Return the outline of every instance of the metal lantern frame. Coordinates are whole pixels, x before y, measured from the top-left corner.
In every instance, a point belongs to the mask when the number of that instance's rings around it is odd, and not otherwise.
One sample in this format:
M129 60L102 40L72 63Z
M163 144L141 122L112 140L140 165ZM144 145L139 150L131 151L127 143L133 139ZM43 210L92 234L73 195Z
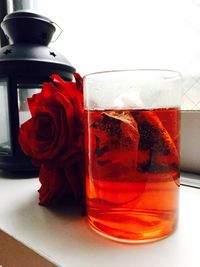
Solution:
M20 125L19 116L18 95L19 85L22 85L25 89L38 88L44 81L48 81L51 74L55 73L61 76L65 80L72 81L75 69L63 55L57 51L48 47L48 45L55 31L55 26L48 18L28 11L16 11L6 16L1 24L4 32L8 38L10 44L1 48L0 51L0 82L5 81L7 85L8 113L8 125L10 137L10 151L4 151L0 149L0 168L9 171L32 171L36 169L31 163L29 158L25 156L20 147L18 141L18 133Z

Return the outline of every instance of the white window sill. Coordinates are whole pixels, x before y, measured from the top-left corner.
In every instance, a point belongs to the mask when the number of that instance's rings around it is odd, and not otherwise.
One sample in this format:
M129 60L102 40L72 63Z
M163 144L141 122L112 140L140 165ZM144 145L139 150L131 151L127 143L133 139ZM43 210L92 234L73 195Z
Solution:
M180 267L199 266L200 219L200 189L185 186L181 186L180 203L180 216L178 228L174 234L169 237L158 242L142 245L126 245L113 242L98 235L90 229L85 218L81 217L78 212L73 207L55 211L39 206L37 190L39 187L39 183L38 179L15 179L5 178L0 176L0 194L1 198L0 205L0 229L36 252L46 259L58 266L83 267L125 267L155 267ZM0 248L0 265L2 265L1 261L2 253ZM184 174L186 179L188 174Z

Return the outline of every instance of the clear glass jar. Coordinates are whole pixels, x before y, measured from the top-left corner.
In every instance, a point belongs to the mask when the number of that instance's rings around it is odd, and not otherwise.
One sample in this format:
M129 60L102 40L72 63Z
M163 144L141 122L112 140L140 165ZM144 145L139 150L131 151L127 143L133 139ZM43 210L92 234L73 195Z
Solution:
M177 72L165 70L125 70L123 71L111 71L86 75L84 79L84 97L86 132L86 154L87 168L86 181L87 215L90 226L100 234L117 241L132 243L148 242L166 237L176 229L178 214L179 179L180 175L179 166L180 107L181 99L181 76Z

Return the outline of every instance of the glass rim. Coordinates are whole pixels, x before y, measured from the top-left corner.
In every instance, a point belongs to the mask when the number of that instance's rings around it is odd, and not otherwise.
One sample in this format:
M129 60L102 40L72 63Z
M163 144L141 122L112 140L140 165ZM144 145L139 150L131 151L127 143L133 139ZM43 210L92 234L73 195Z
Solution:
M154 69L147 68L141 69L143 68L139 68L137 69L121 69L111 70L99 71L91 73L85 74L83 77L83 79L88 78L86 77L98 76L102 74L120 73L131 72L144 72L165 73L171 73L175 74L170 78L174 78L177 77L181 78L183 77L181 73L180 72L176 70L156 68Z

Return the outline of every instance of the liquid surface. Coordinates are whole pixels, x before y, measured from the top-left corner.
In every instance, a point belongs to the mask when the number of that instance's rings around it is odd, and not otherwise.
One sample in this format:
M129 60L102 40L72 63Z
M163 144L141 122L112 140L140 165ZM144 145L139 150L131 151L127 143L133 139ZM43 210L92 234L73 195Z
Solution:
M88 220L93 229L108 237L119 241L130 242L146 242L162 238L172 233L176 226L177 219L179 181L179 125L180 115L179 110L175 108L169 109L143 110L121 110L85 111L86 129L86 147L87 169L86 185L87 207Z

